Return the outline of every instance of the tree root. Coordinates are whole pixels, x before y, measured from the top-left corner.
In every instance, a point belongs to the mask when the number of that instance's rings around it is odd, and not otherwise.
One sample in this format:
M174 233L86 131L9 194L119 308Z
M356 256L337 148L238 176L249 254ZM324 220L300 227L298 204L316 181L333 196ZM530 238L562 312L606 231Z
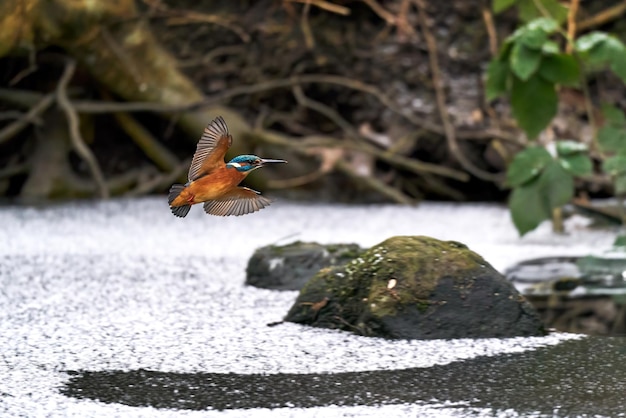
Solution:
M56 94L56 98L67 119L71 141L74 149L87 164L96 183L99 196L104 199L109 198L109 193L102 173L98 163L95 157L82 138L79 128L79 120L75 110L69 100L67 93L67 86L75 70L76 64L73 60L69 60L66 65L65 69L57 87Z
M44 112L51 106L54 101L54 94L48 94L41 97L38 102L31 107L27 113L2 129L0 131L0 144L6 142L32 123Z
M66 183L66 193L46 179L34 166L42 162L45 149L39 140L24 195L65 195L96 190L101 198L114 191L134 195L161 190L184 175L188 161L180 162L174 151L164 144L132 116L132 112L156 112L170 119L188 133L187 146L192 150L208 121L220 114L226 119L231 133L236 139L229 155L277 149L280 157L306 162L279 169L290 174L289 178L267 182L270 187L294 187L315 181L332 172L340 172L361 186L401 203L413 203L429 191L457 200L464 196L449 185L468 181L473 176L500 184L503 177L480 168L466 155L462 141L501 142L517 147L522 142L516 133L494 128L469 129L455 126L446 106L448 98L441 79L435 39L429 27L424 0L403 0L394 4L371 0L363 0L364 5L385 22L387 31L396 31L401 44L416 40L419 35L413 26L417 16L428 54L431 73L418 76L419 82L433 87L438 120L423 116L428 113L389 92L386 85L378 86L349 75L313 74L310 65L275 71L275 79L266 80L265 68L244 79L251 84L224 83L209 89L219 92L206 96L181 69L181 63L156 40L149 24L151 18L163 18L168 26L206 24L225 28L246 45L223 45L209 52L200 52L201 60L189 61L203 63L214 75L222 59L213 59L216 55L245 56L255 30L236 19L193 11L170 10L160 1L147 1L151 10L142 16L137 9L135 0L91 2L83 0L5 0L0 6L0 56L54 46L62 48L72 57L54 94L38 94L11 89L12 101L29 110L0 130L0 145L23 134L25 129L48 111L56 101L68 122L70 142L56 144L67 154L73 149L86 163L93 180L85 181L71 172L67 157L55 156L57 167L53 178ZM114 184L105 180L97 160L81 136L77 114L112 113L119 125L151 162L116 179ZM344 16L352 12L350 7L323 0L289 0L281 4L292 19L293 27L275 29L283 36L298 32L313 56L329 41L321 36L316 18L320 13ZM373 141L361 128L371 122L355 121L345 114L341 105L314 99L316 90L338 90L352 100L364 98L393 121L400 121L400 136L387 135L393 140ZM221 105L230 101L238 105L248 96L263 103L272 90L287 96L281 105L268 104L269 120L281 122L252 127L242 115L249 109L239 112ZM120 102L84 100L68 95L67 88L75 68L74 60L102 87ZM445 137L444 158L458 163L463 170L418 160L412 156L423 155L416 144L424 139L428 141L432 136ZM482 15L490 37L492 53L497 47L496 31L490 15ZM303 114L324 122L324 129L305 125L302 121ZM276 125L303 128L283 136L273 131ZM372 131L388 120L381 118L372 122ZM39 190L31 184L37 179L44 182ZM252 187L261 177L255 176L250 179ZM6 91L0 90L0 100ZM331 65L324 70L333 72Z

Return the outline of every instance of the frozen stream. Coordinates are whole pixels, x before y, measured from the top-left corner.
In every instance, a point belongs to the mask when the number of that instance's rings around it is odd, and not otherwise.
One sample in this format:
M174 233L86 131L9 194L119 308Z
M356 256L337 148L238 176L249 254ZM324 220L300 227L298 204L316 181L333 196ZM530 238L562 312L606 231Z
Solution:
M463 242L500 270L522 259L553 255L580 255L609 248L615 235L609 231L586 230L584 218L569 219L565 236L554 236L546 224L520 241L505 208L492 205L424 204L418 207L311 205L279 202L257 214L233 218L209 217L197 206L185 220L172 217L164 200L152 198L31 208L0 206L0 416L154 417L171 416L224 417L455 416L626 416L626 341L618 338L591 338L570 334L552 334L547 337L442 341L389 341L288 324L268 328L266 324L281 320L298 293L276 292L243 286L246 262L256 247L274 243L284 244L297 240L331 243L352 242L368 247L394 235L425 235Z

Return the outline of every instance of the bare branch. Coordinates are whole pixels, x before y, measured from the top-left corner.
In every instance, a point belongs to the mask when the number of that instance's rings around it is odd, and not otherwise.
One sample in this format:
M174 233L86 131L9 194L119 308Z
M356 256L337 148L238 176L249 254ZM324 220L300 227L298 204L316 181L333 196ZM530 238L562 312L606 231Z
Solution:
M54 94L48 94L41 97L37 103L31 107L29 111L21 117L0 130L0 144L5 142L17 134L23 129L37 119L39 115L46 111L54 101Z
M109 197L109 191L97 161L91 151L86 145L83 140L80 133L78 116L67 95L67 86L75 71L76 65L75 60L68 60L65 68L57 87L56 94L57 102L64 112L69 126L70 139L75 150L87 163L97 186L98 191L101 198L105 199Z
M610 7L595 15L578 23L577 27L577 31L580 32L590 29L594 27L600 26L612 20L618 19L620 17L626 12L626 1L623 1L611 7Z
M424 0L414 0L418 9L418 15L423 34L427 44L432 77L436 95L437 105L443 125L448 147L450 151L463 168L475 176L481 179L498 183L502 181L502 176L492 174L480 169L468 160L460 149L456 139L456 134L447 110L445 93L440 75L440 68L438 62L438 55L436 41L429 28L428 20Z

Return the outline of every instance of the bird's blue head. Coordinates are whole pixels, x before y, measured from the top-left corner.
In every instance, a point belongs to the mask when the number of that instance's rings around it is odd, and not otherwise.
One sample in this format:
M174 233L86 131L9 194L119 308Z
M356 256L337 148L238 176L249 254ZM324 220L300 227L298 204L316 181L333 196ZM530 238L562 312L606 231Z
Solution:
M265 165L269 163L284 163L288 162L284 160L268 159L264 159L259 157L255 155L239 155L228 162L226 165L227 168L234 168L238 171L243 172L250 172Z

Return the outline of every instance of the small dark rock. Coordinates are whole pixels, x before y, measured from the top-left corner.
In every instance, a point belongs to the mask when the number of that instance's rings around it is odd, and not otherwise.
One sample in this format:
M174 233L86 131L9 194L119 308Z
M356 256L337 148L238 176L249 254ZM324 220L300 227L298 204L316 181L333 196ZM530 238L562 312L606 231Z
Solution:
M249 261L246 270L246 284L262 288L281 290L300 290L310 278L314 276L321 268L340 265L352 260L361 255L365 250L355 244L323 245L316 243L297 242L283 246L268 246L257 249Z
M523 261L509 268L505 273L507 277L535 308L546 325L559 331L597 335L626 336L626 282L624 275L626 268L626 258L621 252L608 257L599 257L595 256L579 257L564 256L538 258Z
M286 321L321 327L346 330L369 336L404 339L436 339L528 336L544 335L544 329L534 308L515 290L514 286L483 259L464 245L453 241L446 242L423 236L401 236L391 238L373 247L346 265L323 269L308 282L286 316Z

